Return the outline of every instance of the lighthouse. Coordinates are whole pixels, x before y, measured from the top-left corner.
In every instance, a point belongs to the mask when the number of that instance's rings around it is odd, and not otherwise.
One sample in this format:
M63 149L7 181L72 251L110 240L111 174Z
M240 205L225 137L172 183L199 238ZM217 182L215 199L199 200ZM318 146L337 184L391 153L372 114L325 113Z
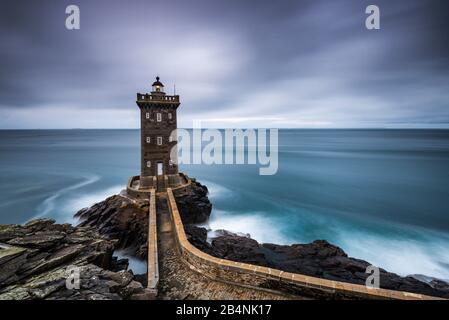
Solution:
M159 77L156 77L156 81L152 85L152 92L143 94L137 92L137 104L140 110L141 126L141 169L139 189L145 189L153 186L154 176L159 180L166 175L174 175L178 174L177 158L177 139L176 135L177 123L177 109L180 104L179 95L167 95L164 91L164 86Z

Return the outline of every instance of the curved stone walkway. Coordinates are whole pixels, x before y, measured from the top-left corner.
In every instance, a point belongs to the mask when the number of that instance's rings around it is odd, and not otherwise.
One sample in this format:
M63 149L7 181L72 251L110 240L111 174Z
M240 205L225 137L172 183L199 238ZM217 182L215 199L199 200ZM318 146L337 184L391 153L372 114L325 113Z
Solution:
M300 299L300 297L287 295L277 292L240 286L211 279L195 271L192 266L182 259L176 248L174 234L170 220L166 197L164 193L157 193L157 210L158 249L159 269L159 278L158 299L188 299L211 300L217 299L226 300L238 300L242 299L247 300L259 300Z

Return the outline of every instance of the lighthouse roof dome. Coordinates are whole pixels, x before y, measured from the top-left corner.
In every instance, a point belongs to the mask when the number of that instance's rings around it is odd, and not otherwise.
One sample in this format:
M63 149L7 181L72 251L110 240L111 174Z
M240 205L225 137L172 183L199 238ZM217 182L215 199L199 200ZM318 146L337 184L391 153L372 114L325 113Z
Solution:
M164 87L164 86L160 80L159 75L158 77L157 75L156 80L152 85L153 87L155 86Z

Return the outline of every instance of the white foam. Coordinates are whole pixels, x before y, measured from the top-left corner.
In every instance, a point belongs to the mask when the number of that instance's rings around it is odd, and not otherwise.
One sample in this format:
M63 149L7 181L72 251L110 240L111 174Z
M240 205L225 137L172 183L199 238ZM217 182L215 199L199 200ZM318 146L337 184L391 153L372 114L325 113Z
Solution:
M114 255L118 257L120 259L124 258L128 259L129 266L128 267L129 270L132 270L133 274L137 275L138 274L143 274L147 273L147 264L145 260L141 260L132 256L126 252L121 250L114 251Z
M221 198L219 199L231 197L233 193L233 191L221 185L208 181L202 181L202 185L203 183L208 189L209 193L209 197L211 200Z
M449 279L449 269L443 265L449 263L449 246L438 245L438 240L434 239L428 242L414 241L411 239L391 239L380 235L360 234L350 232L350 234L340 235L341 239L340 244L350 256L368 261L374 265L403 276L414 274L421 274L434 277L441 279Z
M209 221L209 227L213 230L217 230L222 229L236 233L250 234L251 238L263 243L273 243L284 244L289 243L288 239L279 231L282 230L282 225L274 219L268 218L262 214L255 213L251 214L238 215L218 210L214 210Z
M76 212L84 208L90 207L95 204L102 201L111 196L120 193L123 188L120 184L112 187L94 193L81 195L81 196L67 200L63 206L61 211L64 215L65 220L74 221L73 216Z
M51 196L44 200L42 204L38 207L37 211L40 212L31 219L42 218L40 217L48 216L50 212L54 211L55 207L56 200L67 193L83 187L93 183L99 180L98 176L93 175L86 177L84 181L80 182L68 187L61 189Z
M255 212L246 214L238 214L216 209L214 209L210 219L205 227L212 230L208 233L210 237L214 237L214 230L223 229L234 233L249 234L251 238L263 243L267 243L269 242L283 244L289 243L288 239L278 230L282 230L282 224L274 219L270 218L265 214ZM202 183L208 187L209 193L209 197L213 203L213 201L219 199L230 198L234 196L234 192L231 190L219 184L203 180Z
M415 274L421 274L441 279L449 279L449 248L447 239L424 231L419 233L420 237L418 241L408 234L403 234L396 237L365 231L355 230L339 223L334 225L327 223L327 233L332 234L329 242L340 246L349 256L365 260L388 271L404 276ZM293 244L299 239L294 239L291 234L287 235L285 231L288 221L275 218L268 213L258 212L248 214L236 213L214 209L207 227L211 229L207 236L214 237L214 230L222 229L237 233L249 234L254 239L261 243ZM211 194L217 196L232 196L232 191L219 185L208 182ZM322 225L307 219L302 223L304 228L311 224ZM315 215L312 220L318 219ZM302 218L297 215L297 219Z

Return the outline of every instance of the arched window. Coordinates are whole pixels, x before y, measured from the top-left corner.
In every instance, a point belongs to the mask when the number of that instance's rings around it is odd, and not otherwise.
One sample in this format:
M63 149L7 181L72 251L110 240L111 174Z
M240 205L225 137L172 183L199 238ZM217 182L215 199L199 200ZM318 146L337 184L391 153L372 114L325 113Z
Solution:
M149 169L151 166L151 161L147 161L146 164Z

